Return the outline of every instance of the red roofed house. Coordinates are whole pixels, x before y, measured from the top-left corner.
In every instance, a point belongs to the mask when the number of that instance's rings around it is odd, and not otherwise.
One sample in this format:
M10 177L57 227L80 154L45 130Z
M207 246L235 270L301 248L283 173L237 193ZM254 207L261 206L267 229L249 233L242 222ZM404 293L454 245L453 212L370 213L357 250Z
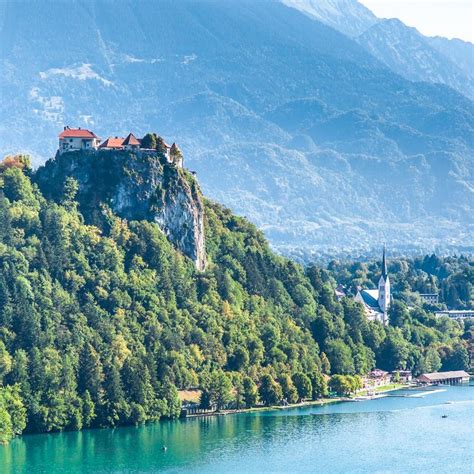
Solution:
M121 137L109 137L98 147L101 149L111 149L120 150L124 149L123 143L125 138Z
M73 130L69 127L64 127L64 130L59 135L59 153L63 153L69 151L81 150L96 149L98 147L100 140L92 131L85 129L78 128Z
M121 137L110 137L105 140L98 148L102 149L129 150L140 149L140 143L136 137L131 133L125 138Z
M136 137L131 133L125 138L124 142L123 140L123 145L126 150L131 150L140 148L140 143Z

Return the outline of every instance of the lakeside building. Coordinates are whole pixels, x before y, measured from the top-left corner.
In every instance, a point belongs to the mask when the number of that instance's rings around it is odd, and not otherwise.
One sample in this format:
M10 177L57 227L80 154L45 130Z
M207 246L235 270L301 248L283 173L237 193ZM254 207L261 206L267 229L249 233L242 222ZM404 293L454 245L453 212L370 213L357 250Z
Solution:
M391 377L389 373L380 369L374 369L364 378L364 382L366 388L373 388L386 385L391 382Z
M412 382L413 376L412 377L412 372L408 370L397 370L392 372L392 380L398 374L399 381L405 383L407 383Z
M391 294L390 279L388 273L387 267L385 245L383 249L382 266L382 270L377 289L359 289L355 298L355 300L363 304L367 317L370 320L380 321L385 325L389 324L388 312L391 301Z
M439 295L436 293L420 293L419 295L423 301L424 302L430 304L438 304L439 302Z
M450 385L464 383L469 382L470 377L468 373L462 370L460 371L449 371L443 372L425 373L420 375L417 380L423 384L445 384Z
M437 317L447 316L448 317L454 319L465 319L474 318L474 310L445 310L441 311L437 311L433 314Z

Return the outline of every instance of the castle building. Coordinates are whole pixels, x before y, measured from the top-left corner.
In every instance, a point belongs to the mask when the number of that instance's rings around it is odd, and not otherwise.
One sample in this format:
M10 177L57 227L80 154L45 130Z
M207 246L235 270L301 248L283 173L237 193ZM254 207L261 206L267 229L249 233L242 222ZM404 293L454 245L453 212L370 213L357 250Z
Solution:
M76 130L69 127L64 127L64 130L59 135L59 153L69 152L67 151L86 150L97 149L101 139L95 135L92 131L85 129L77 128Z
M124 150L129 151L136 150L149 151L153 152L157 149L149 149L142 146L142 139L135 137L134 133L129 133L127 137L109 137L101 143L99 138L91 131L86 129L65 127L59 135L59 154L70 151L85 150ZM178 146L174 142L171 146L162 140L163 149L162 152L165 156L168 162L175 165L180 168L184 166L182 154Z
M359 289L355 298L355 300L363 304L367 316L369 320L374 320L379 321L386 325L389 323L388 313L391 301L391 292L390 281L387 268L385 246L383 250L382 266L382 270L377 289Z
M134 133L130 133L126 138L120 137L108 137L101 145L100 143L99 149L129 150L135 150L140 148L140 141L132 134Z

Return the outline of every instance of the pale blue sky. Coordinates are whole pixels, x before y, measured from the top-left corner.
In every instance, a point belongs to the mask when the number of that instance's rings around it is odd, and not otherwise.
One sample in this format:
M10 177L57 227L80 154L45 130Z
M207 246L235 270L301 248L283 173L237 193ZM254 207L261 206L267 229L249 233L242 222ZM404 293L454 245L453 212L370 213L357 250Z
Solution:
M429 36L434 36L438 35L450 38L459 38L467 41L474 42L474 29L473 25L474 21L473 15L474 13L473 0L358 0L374 12L378 17L385 18L398 18L408 25L415 27L422 33Z

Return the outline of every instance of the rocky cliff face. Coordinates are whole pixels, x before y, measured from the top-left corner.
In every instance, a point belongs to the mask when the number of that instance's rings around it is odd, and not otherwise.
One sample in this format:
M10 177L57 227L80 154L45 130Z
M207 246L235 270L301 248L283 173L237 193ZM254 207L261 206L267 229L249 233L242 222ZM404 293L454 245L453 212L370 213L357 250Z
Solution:
M101 150L102 151L82 151L65 153L50 160L36 172L35 179L46 197L58 201L63 198L67 178L72 176L78 183L77 201L87 222L98 225L103 221L103 205L109 206L118 216L130 220L145 220L156 222L174 245L183 253L193 260L198 270L204 270L206 262L204 235L204 208L199 188L193 176L185 170L168 163L164 157L154 152L141 152Z

